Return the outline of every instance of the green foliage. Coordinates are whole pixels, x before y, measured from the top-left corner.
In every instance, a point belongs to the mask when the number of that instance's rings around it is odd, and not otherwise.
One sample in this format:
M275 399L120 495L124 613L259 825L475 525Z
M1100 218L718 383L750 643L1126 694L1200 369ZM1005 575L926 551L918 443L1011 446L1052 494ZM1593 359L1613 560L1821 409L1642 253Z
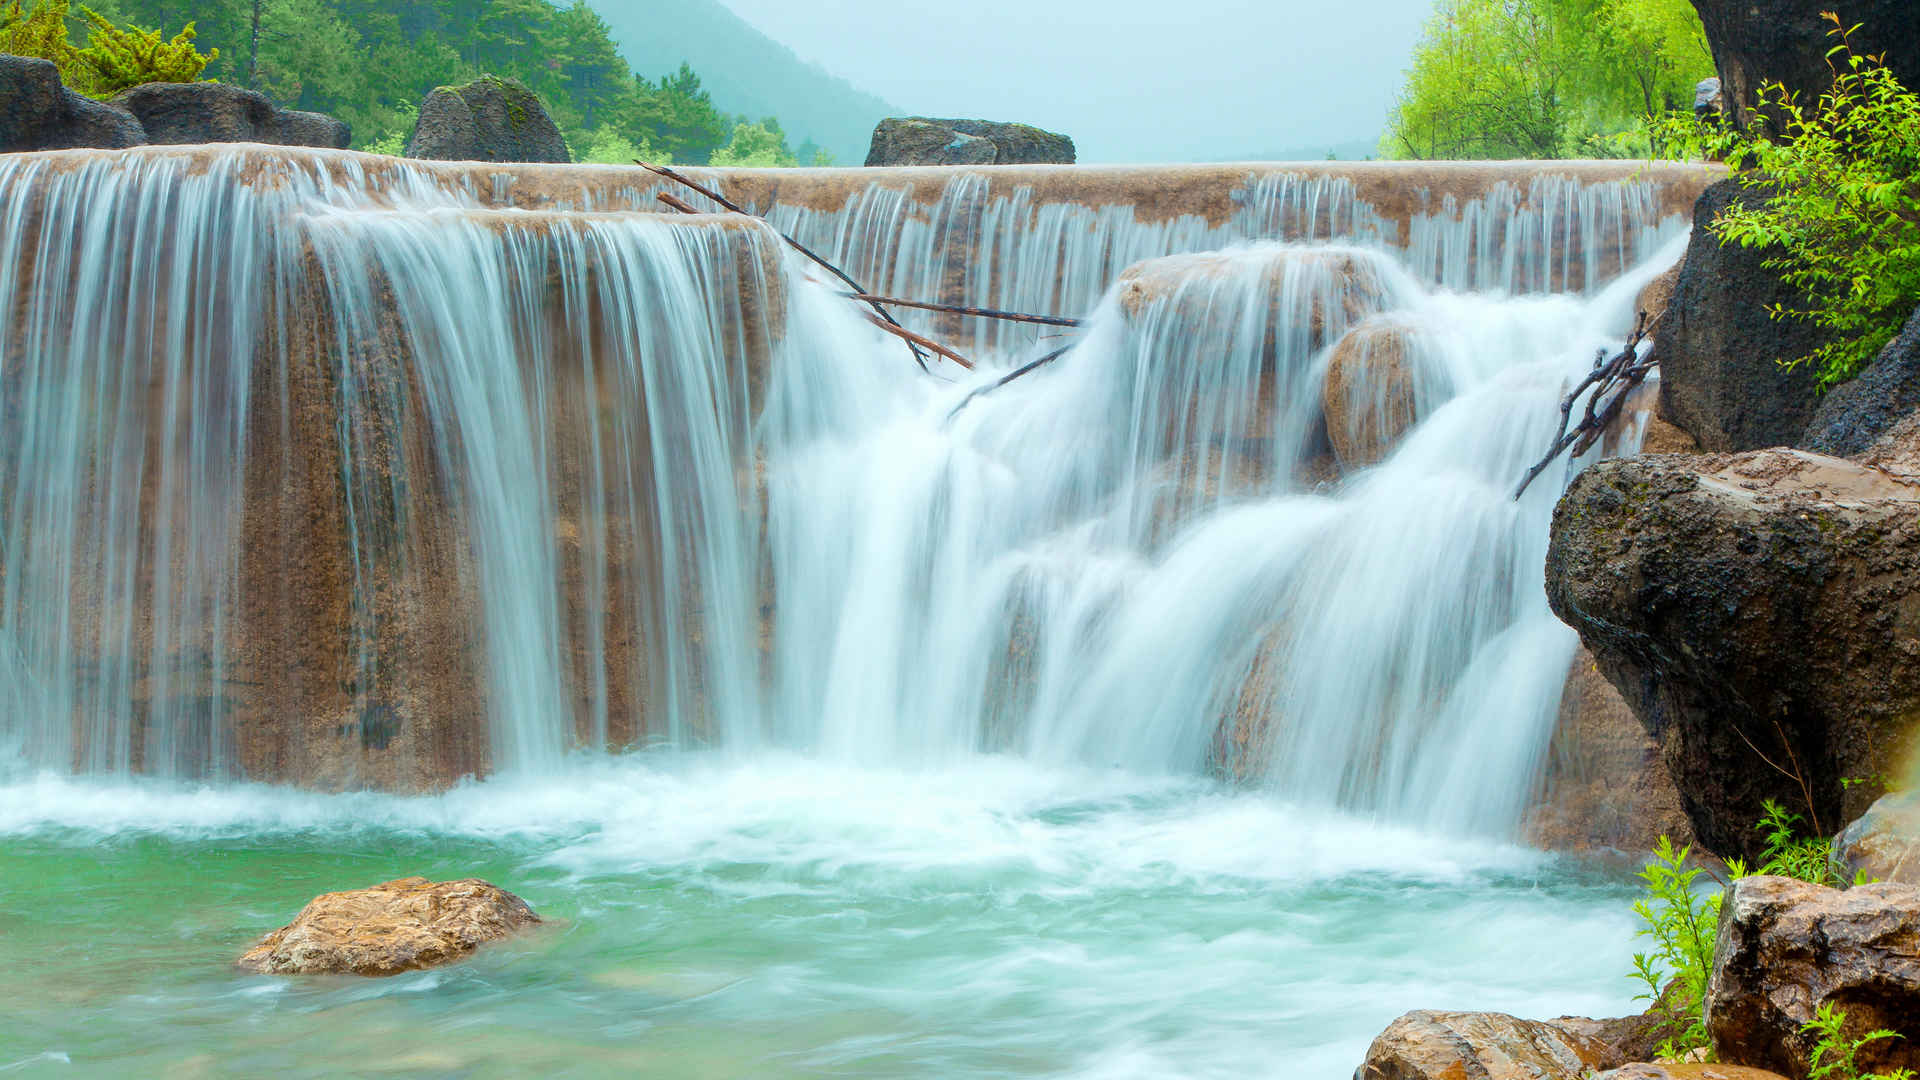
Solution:
M576 161L583 163L623 165L632 165L636 160L659 165L672 164L672 155L654 148L643 135L637 142L611 126L602 126L589 134L585 142L576 154Z
M736 125L729 143L712 155L710 163L715 166L750 167L792 167L799 163L797 157L788 147L778 121L771 117L757 123L740 123Z
M1555 158L1632 150L1618 145L1621 132L1638 139L1646 127L1639 121L1691 105L1693 84L1714 68L1701 24L1689 0L1441 0L1418 48L1381 148L1386 155L1407 158Z
M0 10L0 52L54 61L64 84L81 93L104 99L143 82L195 82L210 63L218 59L218 48L203 54L195 48L196 26L191 22L170 39L160 31L119 25L89 8L81 7L78 14L89 34L85 48L73 45L69 34L73 16L69 0L38 0L29 11L20 0L13 0Z
M1911 1070L1897 1068L1888 1072L1861 1074L1856 1063L1857 1052L1867 1044L1887 1038L1902 1038L1897 1032L1885 1029L1871 1031L1856 1039L1848 1039L1844 1032L1846 1013L1830 1002L1817 1007L1814 1019L1802 1029L1818 1038L1810 1057L1809 1080L1913 1080L1914 1074Z
M1756 872L1763 875L1785 876L1816 884L1843 888L1847 883L1835 874L1830 856L1831 845L1827 838L1801 835L1802 816L1788 811L1774 799L1763 802L1764 816L1755 828L1766 834L1762 860Z
M1634 978L1648 988L1635 999L1649 1001L1653 1010L1662 1014L1666 1038L1660 1053L1674 1059L1710 1044L1703 1015L1708 977L1711 972L1721 900L1719 893L1704 893L1695 886L1704 869L1686 866L1692 847L1676 849L1666 836L1661 837L1652 861L1639 873L1646 893L1633 907L1643 924L1639 934L1654 939L1651 952L1634 954Z
M1823 386L1838 383L1858 374L1892 340L1920 300L1920 94L1903 86L1879 58L1857 54L1836 16L1826 13L1839 43L1828 57L1835 73L1834 87L1811 106L1796 100L1778 83L1762 89L1760 105L1780 119L1779 135L1771 138L1757 123L1751 131L1720 131L1680 125L1679 153L1707 153L1727 159L1747 186L1765 197L1752 206L1731 206L1713 225L1722 242L1779 251L1764 263L1810 297L1807 307L1775 306L1769 310L1775 319L1805 321L1831 331L1831 343L1789 364L1813 363Z

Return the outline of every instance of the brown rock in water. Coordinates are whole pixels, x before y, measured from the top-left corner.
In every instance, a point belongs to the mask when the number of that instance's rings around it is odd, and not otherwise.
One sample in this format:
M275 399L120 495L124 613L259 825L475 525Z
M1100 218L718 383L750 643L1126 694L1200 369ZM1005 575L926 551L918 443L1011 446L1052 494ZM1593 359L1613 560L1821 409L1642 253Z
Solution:
M285 975L323 974L388 975L445 965L464 959L482 945L505 938L542 922L523 899L477 878L435 884L422 877L408 877L360 890L324 894L309 902L292 923L268 935L239 959L238 966L249 972Z
M1670 1064L1636 1063L1595 1075L1591 1080L1787 1080L1776 1073L1751 1067L1706 1063L1674 1063Z
M1579 1080L1593 1071L1621 1063L1603 1039L1547 1022L1524 1020L1498 1013L1420 1011L1404 1014L1375 1039L1353 1080Z
M1541 793L1523 827L1527 841L1551 850L1584 851L1603 849L1637 853L1651 850L1664 835L1678 846L1695 842L1678 790L1661 761L1658 744L1649 736L1625 700L1600 671L1591 655L1584 648L1577 652L1567 682L1549 752Z
M1414 350L1418 347L1413 327L1393 319L1370 319L1347 333L1335 346L1329 361L1322 397L1329 437L1341 464L1351 469L1374 465L1390 454L1402 436L1418 422L1420 399Z
M1868 880L1920 886L1920 790L1885 795L1837 838L1834 847L1835 859L1846 878L1851 879L1857 874L1864 874Z
M1857 1062L1862 1072L1920 1068L1920 887L1891 884L1865 885L1842 891L1787 878L1762 876L1736 880L1725 896L1706 1005L1706 1022L1719 1056L1800 1077L1807 1074L1816 1040L1804 1028L1820 1006L1833 1005L1846 1012L1845 1037L1858 1038L1869 1030L1888 1029L1903 1037L1875 1040L1860 1049Z
M1872 794L1843 780L1896 772L1920 720L1920 466L1912 462L1920 444L1895 440L1861 463L1782 449L1732 456L1649 456L1601 462L1577 477L1556 511L1548 562L1548 594L1556 614L1573 626L1658 743L1701 842L1718 854L1756 854L1760 836L1753 828L1769 798L1808 814L1823 831L1865 811Z

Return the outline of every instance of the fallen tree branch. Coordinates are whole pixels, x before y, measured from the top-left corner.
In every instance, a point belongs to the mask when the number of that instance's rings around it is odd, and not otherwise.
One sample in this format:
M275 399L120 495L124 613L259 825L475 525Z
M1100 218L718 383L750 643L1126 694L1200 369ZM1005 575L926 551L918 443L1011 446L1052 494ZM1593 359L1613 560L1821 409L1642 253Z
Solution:
M636 159L634 163L655 174L674 181L702 195L729 211L761 221L765 219L744 209L716 191L689 178L669 167L652 165ZM792 237L776 231L776 235L797 252L829 272L857 294L865 297L869 293L861 284L834 265ZM907 337L906 342L916 362L924 372L930 370L922 347L925 339L915 340ZM881 303L869 301L869 305L881 320L893 328L904 332L904 328ZM677 199L667 205L679 204L682 208L687 205ZM688 207L686 212L697 212Z
M944 422L951 423L963 409L977 398L998 389L1019 378L1061 357L1072 349L1074 345L1067 345L1053 351L1017 369L1005 376L986 386L976 389L963 398L947 416Z
M1595 366L1561 403L1559 433L1550 451L1529 470L1513 496L1516 501L1521 498L1534 480L1568 449L1576 458L1587 452L1619 418L1628 397L1658 365L1656 360L1641 361L1638 347L1665 315L1651 318L1643 311L1639 316L1635 329L1621 352L1609 361L1604 350L1597 355ZM1570 430L1568 426L1575 404L1590 387L1592 391L1580 422Z
M968 369L972 369L974 364L953 350L933 340L908 330L890 321L886 321L869 314L866 319L880 329L913 345L923 347Z
M1026 314L993 309L963 306L847 292L840 294L848 298L870 303L997 320L1059 327L1078 328L1086 325L1084 320L1060 316Z

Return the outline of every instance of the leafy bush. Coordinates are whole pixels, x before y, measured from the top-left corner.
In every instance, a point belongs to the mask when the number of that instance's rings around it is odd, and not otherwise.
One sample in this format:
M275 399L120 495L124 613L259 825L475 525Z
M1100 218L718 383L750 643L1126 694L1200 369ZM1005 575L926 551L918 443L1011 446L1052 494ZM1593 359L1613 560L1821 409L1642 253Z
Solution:
M1856 53L1848 37L1853 33L1831 13L1823 13L1839 43L1828 56L1835 75L1834 88L1809 107L1776 83L1762 89L1760 106L1780 118L1780 136L1769 139L1758 124L1750 131L1695 130L1682 149L1724 157L1737 171L1742 183L1766 197L1754 207L1730 207L1713 225L1722 242L1781 251L1764 263L1811 298L1807 308L1774 306L1773 318L1808 321L1832 331L1833 342L1788 364L1814 363L1823 386L1845 381L1869 364L1892 339L1920 301L1920 94L1903 86L1880 58Z
M798 164L798 160L787 146L784 134L776 119L769 118L758 123L738 122L727 145L714 152L710 160L711 165L719 167L791 167Z
M1847 1014L1830 1002L1817 1007L1815 1018L1802 1029L1817 1036L1818 1040L1810 1058L1809 1080L1913 1080L1913 1071L1901 1068L1884 1073L1861 1074L1856 1064L1857 1052L1865 1045L1886 1038L1902 1038L1898 1033L1884 1029L1869 1032L1857 1039L1847 1039L1843 1033Z
M1635 999L1649 1001L1652 1010L1662 1014L1666 1036L1660 1051L1663 1057L1677 1058L1710 1045L1703 1011L1716 941L1721 895L1701 893L1695 883L1705 870L1687 866L1692 847L1676 849L1669 838L1662 836L1648 865L1639 872L1647 894L1633 906L1644 925L1638 934L1654 939L1652 952L1634 954L1635 978L1648 988Z
M159 31L132 26L116 27L109 19L84 6L78 10L88 29L88 43L84 49L72 45L69 32L70 0L38 0L27 10L21 0L13 0L0 10L0 52L51 60L58 67L63 82L75 91L99 98L111 97L125 89L148 82L194 82L219 55L217 48L202 55L194 46L195 30L192 22L169 40Z
M1844 887L1849 883L1837 876L1831 858L1831 842L1825 837L1800 835L1801 816L1788 811L1776 801L1770 799L1763 802L1764 816L1755 828L1766 834L1761 863L1755 872L1764 875L1784 876L1816 884Z

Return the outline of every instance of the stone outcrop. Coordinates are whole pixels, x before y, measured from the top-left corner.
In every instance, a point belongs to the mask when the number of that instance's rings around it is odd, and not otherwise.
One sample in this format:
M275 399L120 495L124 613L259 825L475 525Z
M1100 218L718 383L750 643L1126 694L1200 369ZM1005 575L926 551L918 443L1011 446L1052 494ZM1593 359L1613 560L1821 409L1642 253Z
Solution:
M490 75L458 87L441 87L430 93L420 106L415 127L406 144L404 156L432 160L540 163L567 163L572 160L567 144L536 94L519 84Z
M1920 85L1920 6L1908 0L1692 0L1703 23L1721 79L1723 99L1737 126L1747 126L1759 87L1778 80L1803 101L1812 102L1831 87L1832 75L1826 56L1836 41L1827 35L1832 26L1820 16L1823 10L1836 11L1847 26L1862 25L1854 40L1857 51L1868 54L1886 53L1888 65L1908 87Z
M1419 381L1426 373L1419 364L1417 331L1405 322L1389 319L1371 319L1347 333L1332 349L1322 395L1329 437L1340 464L1350 469L1373 465L1387 457L1403 435L1419 421L1423 397Z
M292 923L266 936L239 959L238 966L249 972L280 975L343 974L378 976L447 965L466 958L482 945L514 935L542 922L529 906L515 895L478 879L434 883L423 877L409 877L358 890L324 894L309 902Z
M1875 802L1867 812L1845 829L1835 841L1834 856L1836 867L1848 881L1861 874L1868 880L1920 886L1920 790L1885 795Z
M345 149L351 144L351 128L346 122L318 113L281 109L264 95L241 87L211 82L151 83L130 88L114 98L113 105L137 118L145 132L147 142L155 144L190 144L240 142Z
M1527 841L1549 850L1574 851L1611 850L1638 854L1651 850L1663 835L1679 846L1693 843L1694 837L1677 788L1661 760L1658 744L1649 736L1625 700L1599 670L1591 655L1581 648L1574 659L1550 746L1541 790L1523 825Z
M1530 1021L1498 1013L1419 1011L1404 1014L1371 1043L1364 1063L1354 1073L1355 1080L1582 1080L1596 1070L1616 1067L1651 1051L1651 1027L1641 1018L1601 1021L1566 1016L1552 1021Z
M1877 1040L1861 1048L1857 1061L1861 1072L1920 1068L1920 887L1890 884L1865 885L1842 891L1780 877L1750 877L1734 882L1724 900L1706 1007L1706 1021L1719 1057L1796 1076L1807 1076L1815 1038L1803 1029L1820 1006L1831 1004L1845 1011L1849 1039L1880 1028L1896 1032L1903 1037Z
M1774 251L1721 245L1710 226L1716 217L1735 201L1746 204L1759 197L1731 179L1710 186L1694 207L1694 228L1667 317L1658 331L1663 416L1692 435L1709 452L1741 451L1796 444L1812 418L1818 399L1814 374L1806 365L1788 369L1780 363L1806 355L1826 342L1825 332L1807 323L1772 320L1767 311L1772 305L1803 306L1809 301L1762 264Z
M865 164L870 166L1073 164L1077 155L1070 137L1023 124L982 121L912 117L884 119L876 128Z
M1810 450L1840 456L1863 454L1902 420L1920 410L1920 308L1914 314L1894 341L1860 375L1824 393L1799 445Z
M1818 827L1832 828L1865 810L1869 793L1842 780L1893 773L1920 719L1920 466L1902 448L1920 446L1891 437L1885 448L1860 463L1783 449L1739 455L1641 457L1602 462L1578 476L1556 511L1548 563L1548 592L1554 611L1574 628L1655 739L1701 841L1720 854L1754 853L1764 799L1810 813Z
M85 97L65 87L52 61L0 54L0 152L90 148L117 149L139 145L149 140L139 121L125 111Z
M1591 1080L1788 1080L1774 1072L1745 1066L1704 1063L1636 1063L1595 1075Z

